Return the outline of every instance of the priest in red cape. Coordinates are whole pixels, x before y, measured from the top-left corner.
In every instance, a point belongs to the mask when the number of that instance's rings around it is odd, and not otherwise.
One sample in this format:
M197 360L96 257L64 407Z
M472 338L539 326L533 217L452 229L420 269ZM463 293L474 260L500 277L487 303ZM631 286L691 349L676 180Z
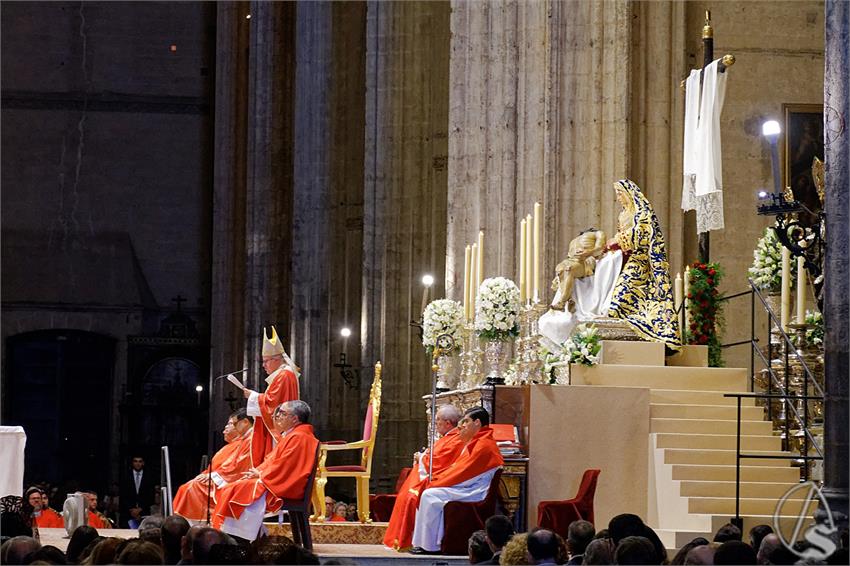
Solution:
M306 402L295 400L282 404L273 414L273 421L280 440L262 464L245 472L244 479L226 485L219 492L213 520L213 527L235 536L251 541L256 539L261 528L264 514L278 511L285 500L299 501L304 498L308 480L316 465L316 455L319 442L309 422L311 411Z
M273 412L283 403L300 398L298 378L300 371L285 351L273 325L272 334L269 338L264 327L263 332L262 361L264 369L268 375L266 379L268 386L265 392L261 394L249 389L244 389L244 394L247 399L247 414L255 418L252 436L251 465L256 467L263 463L264 459L274 448L274 443L278 440L273 421Z
M30 487L25 491L24 499L33 509L32 516L38 528L64 528L64 523L62 516L47 505L47 498L44 492L38 487Z
M489 424L489 415L485 409L479 407L466 411L458 426L460 440L464 445L456 459L448 467L434 473L431 482L426 478L405 492L400 492L393 511L384 544L397 550L404 550L414 546L412 552L439 552L444 532L443 517L443 507L450 501L464 501L473 502L485 499L492 479L497 469L504 464Z
M242 473L250 469L251 429L252 421L243 408L231 415L223 431L224 438L227 443L213 457L208 467L193 479L180 486L173 500L174 513L180 515L189 520L199 521L206 520L209 506L210 513L216 502L216 491L228 483L242 478Z

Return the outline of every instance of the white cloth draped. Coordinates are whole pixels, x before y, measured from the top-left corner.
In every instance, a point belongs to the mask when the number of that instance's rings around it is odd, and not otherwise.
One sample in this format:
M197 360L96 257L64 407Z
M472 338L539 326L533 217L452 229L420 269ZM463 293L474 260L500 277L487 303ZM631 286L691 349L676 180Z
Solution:
M244 510L238 520L231 517L226 517L222 526L222 531L228 534L236 536L252 541L256 539L261 529L266 508L266 495L265 491L260 497L247 507Z
M572 333L573 329L580 323L606 317L609 309L614 288L622 267L623 255L621 250L615 250L604 255L597 264L593 275L575 280L573 290L573 295L575 306L575 312L551 310L544 314L539 320L539 331L541 335L547 338L557 345L563 344ZM556 295L555 302L561 298Z
M23 486L25 459L26 434L22 426L0 426L0 460L3 464L0 468L0 496L14 495L23 496Z
M476 502L485 500L493 477L498 468L493 468L471 479L450 487L427 488L421 495L419 506L416 516L412 544L431 552L439 550L444 534L443 509L449 501Z

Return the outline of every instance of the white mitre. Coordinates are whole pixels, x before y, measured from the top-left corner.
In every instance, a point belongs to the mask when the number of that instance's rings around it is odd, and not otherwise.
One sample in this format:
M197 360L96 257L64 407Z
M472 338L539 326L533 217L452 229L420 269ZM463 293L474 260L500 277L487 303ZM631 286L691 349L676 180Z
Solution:
M284 365L278 371L284 367L293 372L296 376L300 376L300 369L287 354L278 335L274 326L272 324L271 329L271 335L269 338L265 326L263 330L262 356L267 357L281 355L284 361ZM277 373L277 371L269 375L266 379L267 383L271 383L274 377Z

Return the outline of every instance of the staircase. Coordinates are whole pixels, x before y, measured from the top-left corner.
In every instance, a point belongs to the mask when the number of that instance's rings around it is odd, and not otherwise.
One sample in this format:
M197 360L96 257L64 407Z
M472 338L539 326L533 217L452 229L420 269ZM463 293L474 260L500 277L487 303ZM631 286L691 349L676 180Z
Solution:
M699 535L711 539L716 530L735 516L737 399L724 397L724 393L748 393L747 370L734 368L708 368L706 346L685 346L679 354L665 358L663 344L644 342L604 341L600 364L592 368L572 366L572 384L642 387L650 388L650 416L648 508L647 523L654 528L669 549L677 549ZM800 481L800 472L789 459L741 459L740 511L745 531L758 524L772 524L778 501ZM758 455L791 455L781 450L781 439L773 434L772 423L766 420L765 410L755 405L755 400L744 398L742 402L741 453ZM781 523L793 525L799 516L806 493L802 490L791 496L782 509ZM806 512L810 515L816 510L813 502Z

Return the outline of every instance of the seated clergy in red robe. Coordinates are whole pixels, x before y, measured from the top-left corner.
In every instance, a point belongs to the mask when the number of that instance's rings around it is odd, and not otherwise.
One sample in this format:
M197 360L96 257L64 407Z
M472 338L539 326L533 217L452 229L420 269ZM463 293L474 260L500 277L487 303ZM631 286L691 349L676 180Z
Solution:
M39 528L64 528L64 522L61 515L47 505L47 498L44 492L38 487L30 487L25 492L24 499L33 509L32 514L34 521Z
M489 414L481 407L468 410L458 425L460 440L465 444L458 457L447 467L434 473L431 482L426 478L405 492L400 492L393 511L384 542L388 546L400 551L414 546L429 552L438 552L443 536L443 507L450 501L466 501L473 502L485 499L493 476L503 461L489 424Z
M223 487L219 492L213 519L213 526L229 534L249 540L255 540L262 525L263 516L268 512L276 512L282 507L282 500L299 501L304 498L308 480L316 465L316 453L319 442L314 435L313 428L309 423L311 411L309 406L303 401L296 400L283 403L273 414L276 432L283 436L262 464L243 473L244 478Z
M268 386L263 394L248 389L244 389L244 395L247 399L247 414L255 418L255 424L252 435L251 463L252 467L258 467L273 449L278 440L273 421L273 412L284 402L300 399L299 380L300 370L287 355L273 325L272 336L268 338L265 328L263 329L262 362L264 370L268 375L266 379Z
M209 466L193 479L180 486L173 500L174 513L180 515L189 520L199 521L206 520L208 501L211 513L216 501L216 491L228 483L240 479L243 473L250 468L251 430L252 421L243 408L229 416L223 431L224 438L227 443L212 458Z

